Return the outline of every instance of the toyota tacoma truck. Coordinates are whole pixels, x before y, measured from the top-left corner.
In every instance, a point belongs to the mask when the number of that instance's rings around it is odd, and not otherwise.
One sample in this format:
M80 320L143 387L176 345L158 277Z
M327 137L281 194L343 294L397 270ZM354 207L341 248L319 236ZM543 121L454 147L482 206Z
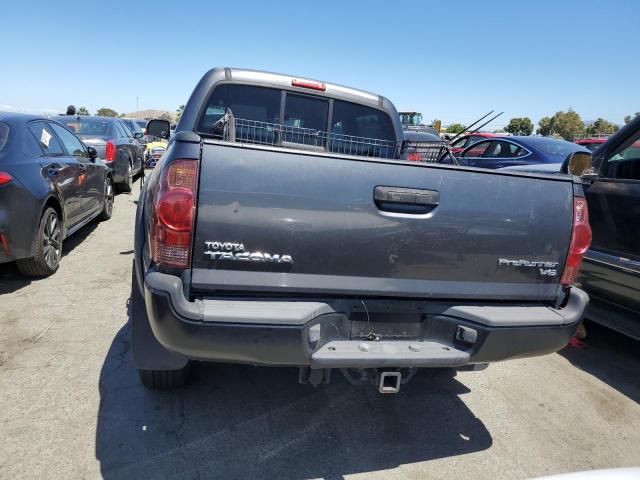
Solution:
M166 151L141 192L135 224L135 252L131 303L133 359L143 384L151 389L184 385L190 360L299 368L299 382L316 385L329 382L331 370L340 370L352 382L371 382L383 393L394 393L421 368L447 367L480 370L491 362L547 354L563 348L574 333L588 303L587 294L572 285L591 238L587 209L579 177L496 171L432 162L410 161L398 113L386 97L347 87L297 77L250 70L215 68L206 73L193 91ZM169 138L169 123L157 119L148 124L149 134Z

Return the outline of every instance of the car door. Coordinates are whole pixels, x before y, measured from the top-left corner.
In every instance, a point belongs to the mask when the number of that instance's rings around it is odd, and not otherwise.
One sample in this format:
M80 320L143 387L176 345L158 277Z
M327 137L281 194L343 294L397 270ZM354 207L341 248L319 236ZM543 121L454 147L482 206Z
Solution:
M483 154L490 149L494 149L493 141L487 140L488 141L479 142L468 147L462 152L458 158L459 164L467 166L481 166L482 158Z
M79 163L76 158L69 154L58 139L48 123L43 120L29 122L27 128L38 142L44 153L40 163L43 171L43 176L51 181L60 198L64 209L65 229L70 229L82 219L82 197L80 183L80 177L81 171Z
M73 155L79 163L80 174L79 181L80 192L82 197L81 206L83 219L94 214L102 205L102 201L104 186L103 171L102 167L93 162L89 158L87 148L76 136L63 126L54 122L50 122L51 127L65 147L67 151Z
M587 188L586 193L593 236L592 246L585 259L579 281L592 298L590 312L598 321L640 339L640 141L635 143L604 160L600 170L600 176L596 182Z
M527 162L524 159L530 152L523 147L513 142L505 140L496 140L481 156L482 160L477 166L494 169L525 164Z

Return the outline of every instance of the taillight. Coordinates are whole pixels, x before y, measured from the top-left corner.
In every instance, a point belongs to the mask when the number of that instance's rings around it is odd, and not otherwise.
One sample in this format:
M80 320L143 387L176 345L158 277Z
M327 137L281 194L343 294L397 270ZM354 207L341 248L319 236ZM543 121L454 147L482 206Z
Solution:
M412 152L407 155L407 160L409 161L420 162L421 160L421 155L417 152Z
M325 83L306 80L293 79L291 83L292 86L310 89L320 91L326 91L326 87Z
M188 268L191 261L191 252L197 183L198 160L176 160L170 164L162 171L158 186L153 203L153 209L150 232L151 257L153 261L163 266L179 268Z
M585 198L578 197L574 197L573 220L573 225L569 252L561 278L561 284L566 285L570 285L574 283L576 279L583 257L591 245L592 237L592 231L589 223L587 202Z
M9 173L0 171L0 186L4 185L11 182L13 179L13 178Z
M111 142L110 141L106 143L105 157L104 162L111 162L115 161L116 157L116 149L115 145Z

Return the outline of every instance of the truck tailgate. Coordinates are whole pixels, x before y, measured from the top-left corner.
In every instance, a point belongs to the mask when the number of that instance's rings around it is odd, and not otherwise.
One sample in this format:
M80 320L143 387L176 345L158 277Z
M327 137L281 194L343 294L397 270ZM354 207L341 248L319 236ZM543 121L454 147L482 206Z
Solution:
M378 161L252 148L204 142L202 152L191 283L195 291L235 291L263 293L512 300L535 301L555 299L570 240L572 220L573 185L570 177L532 176L404 162Z

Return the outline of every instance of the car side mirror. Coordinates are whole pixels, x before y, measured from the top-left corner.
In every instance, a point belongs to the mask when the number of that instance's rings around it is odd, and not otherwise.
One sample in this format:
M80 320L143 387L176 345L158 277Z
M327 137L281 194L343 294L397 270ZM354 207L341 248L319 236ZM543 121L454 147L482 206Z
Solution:
M89 158L92 160L93 160L97 159L98 155L98 153L96 149L92 146L87 146L87 150Z
M147 134L153 136L158 137L164 139L168 139L170 135L170 122L160 119L154 119L149 121L147 125Z
M595 180L598 176L593 167L593 158L591 152L573 152L566 158L561 167L561 172L581 177L585 181L587 182Z
M143 133L141 132L135 132L134 131L133 136L135 139L139 139L143 137Z

